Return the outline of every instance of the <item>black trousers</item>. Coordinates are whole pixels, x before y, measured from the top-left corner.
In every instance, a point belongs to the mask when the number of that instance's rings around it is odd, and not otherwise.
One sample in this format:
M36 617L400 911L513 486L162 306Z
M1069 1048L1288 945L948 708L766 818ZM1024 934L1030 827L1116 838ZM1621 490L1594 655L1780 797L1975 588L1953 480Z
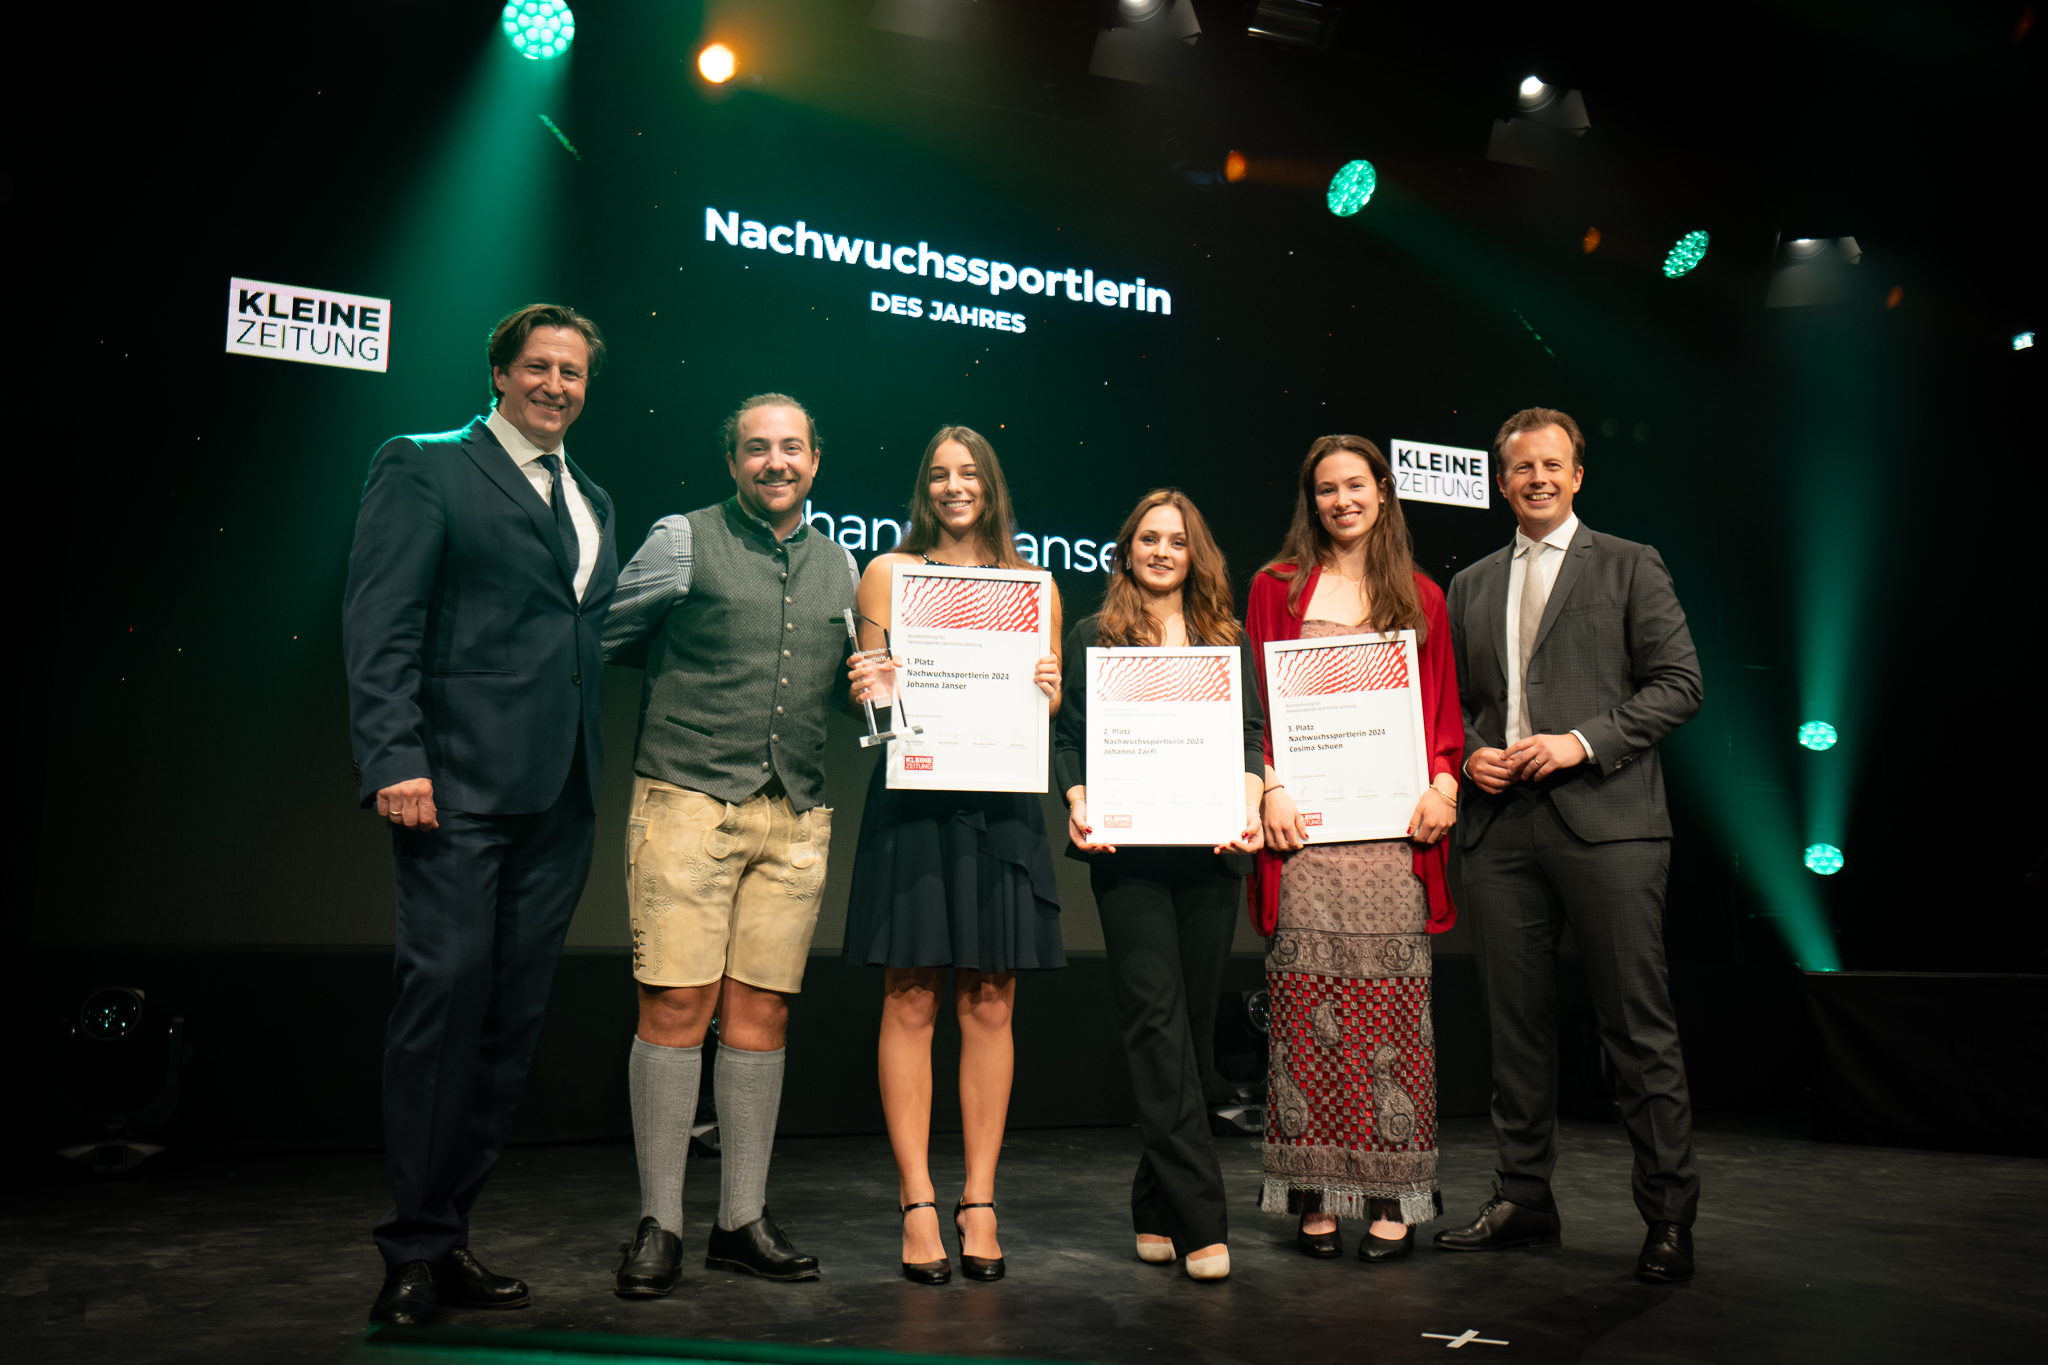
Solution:
M1589 843L1572 834L1545 795L1518 790L1463 856L1464 904L1476 942L1476 960L1490 1025L1500 1194L1518 1206L1554 1211L1550 1180L1556 1161L1558 1063L1555 1009L1557 946L1567 922L1573 930L1596 1013L1599 1036L1615 1072L1620 1111L1634 1151L1633 1193L1644 1221L1694 1222L1698 1199L1689 1092L1668 985L1662 927L1670 841L1661 839Z
M1216 1006L1237 916L1242 910L1242 879L1226 873L1221 857L1201 848L1132 849L1091 858L1091 885L1097 900L1138 1114L1143 1149L1131 1191L1135 1232L1170 1237L1180 1253L1227 1241L1226 1194L1209 1127L1203 1080L1213 1072Z
M442 810L438 832L393 832L397 903L395 966L399 992L387 1029L383 1076L384 1126L394 1205L375 1226L375 1239L387 1262L439 1261L468 1240L470 1210L498 1158L537 1043L563 938L588 877L595 830L580 747L563 790L549 810L532 815L490 816Z

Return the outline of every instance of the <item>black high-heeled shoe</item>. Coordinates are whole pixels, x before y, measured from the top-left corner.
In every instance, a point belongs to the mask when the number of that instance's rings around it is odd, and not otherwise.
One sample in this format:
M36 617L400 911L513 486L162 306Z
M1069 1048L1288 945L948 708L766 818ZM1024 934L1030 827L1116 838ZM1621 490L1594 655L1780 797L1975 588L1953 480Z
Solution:
M919 1263L901 1262L901 1271L904 1278L913 1283L932 1285L941 1285L949 1282L952 1275L951 1264L948 1258L943 1257L934 1261ZM911 1212L921 1208L936 1208L934 1201L923 1201L899 1207L899 1211L905 1218Z
M983 1258L970 1255L965 1252L965 1234L960 1222L961 1215L965 1210L975 1208L995 1208L994 1202L968 1203L962 1201L957 1203L954 1216L956 1231L961 1241L962 1274L969 1279L986 1282L993 1282L1004 1277L1006 1270L1004 1257Z

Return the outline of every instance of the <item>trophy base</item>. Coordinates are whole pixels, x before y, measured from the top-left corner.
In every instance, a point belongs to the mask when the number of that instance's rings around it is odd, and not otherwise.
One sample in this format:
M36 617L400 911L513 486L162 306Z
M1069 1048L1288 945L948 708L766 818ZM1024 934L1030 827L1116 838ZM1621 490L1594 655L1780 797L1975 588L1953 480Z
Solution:
M860 746L864 748L885 744L893 740L922 733L922 726L913 724L905 731L893 730L876 734L861 736L859 740Z

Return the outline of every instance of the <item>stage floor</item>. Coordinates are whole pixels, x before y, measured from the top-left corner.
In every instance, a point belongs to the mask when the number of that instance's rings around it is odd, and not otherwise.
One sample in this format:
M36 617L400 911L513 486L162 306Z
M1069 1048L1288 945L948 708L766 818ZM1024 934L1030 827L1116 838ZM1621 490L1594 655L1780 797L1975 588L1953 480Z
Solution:
M1221 1141L1233 1207L1233 1279L1209 1285L1135 1259L1125 1201L1138 1138L1129 1128L1022 1132L1007 1141L999 1191L1008 1280L916 1287L899 1279L893 1170L880 1137L790 1139L778 1145L770 1205L798 1245L822 1258L822 1280L783 1286L707 1271L688 1253L682 1287L668 1300L623 1302L608 1292L619 1249L638 1217L632 1152L622 1144L513 1150L482 1201L472 1244L488 1266L529 1279L536 1302L523 1312L448 1314L447 1322L507 1330L607 1332L1095 1362L1276 1361L1313 1365L1434 1358L1447 1344L1422 1334L1478 1331L1509 1346L1463 1346L1485 1358L1606 1361L2039 1360L2048 1336L2048 1161L1814 1144L1786 1121L1726 1118L1703 1123L1697 1143L1706 1197L1696 1229L1700 1274L1688 1287L1643 1286L1629 1274L1643 1230L1628 1196L1629 1149L1618 1127L1566 1123L1558 1181L1565 1245L1554 1251L1449 1256L1423 1245L1408 1263L1306 1260L1292 1249L1293 1220L1257 1211L1258 1142ZM339 1362L356 1337L382 1271L367 1231L384 1204L377 1155L189 1158L148 1179L92 1184L56 1179L12 1180L0 1219L0 1339L16 1362ZM1467 1219L1489 1193L1491 1140L1483 1119L1447 1122L1442 1176L1448 1218ZM686 1192L686 1251L696 1253L716 1204L717 1165L694 1160ZM938 1140L941 1199L955 1197L960 1168L955 1137Z

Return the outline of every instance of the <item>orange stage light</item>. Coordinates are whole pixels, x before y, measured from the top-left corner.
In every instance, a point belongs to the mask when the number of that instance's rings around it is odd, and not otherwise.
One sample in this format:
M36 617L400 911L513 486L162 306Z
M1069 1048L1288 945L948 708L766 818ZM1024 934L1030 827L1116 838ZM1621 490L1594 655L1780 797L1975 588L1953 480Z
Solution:
M1583 253L1590 254L1598 248L1602 239L1602 235L1598 227L1589 227L1581 240Z
M1231 151L1227 156L1224 166L1224 173L1226 181L1234 183L1244 179L1247 172L1247 160L1241 152Z
M736 58L732 51L722 43L712 43L700 52L697 63L698 69L705 79L715 84L724 83L734 75L736 68Z

